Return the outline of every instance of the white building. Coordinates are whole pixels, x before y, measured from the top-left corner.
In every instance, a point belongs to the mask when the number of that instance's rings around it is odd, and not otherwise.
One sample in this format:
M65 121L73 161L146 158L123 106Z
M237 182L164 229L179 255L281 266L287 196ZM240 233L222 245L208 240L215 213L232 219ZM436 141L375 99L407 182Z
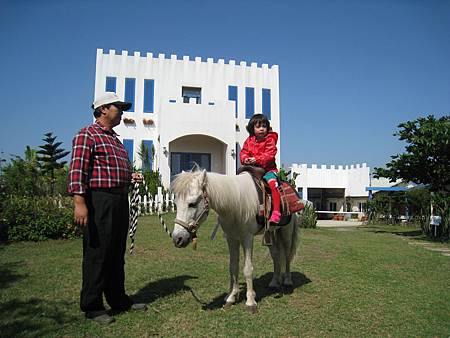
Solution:
M365 188L370 186L370 169L365 163L347 166L323 165L319 167L313 163L309 168L307 164L293 164L291 168L291 175L296 172L298 175L295 180L297 189L303 199L313 202L317 211L348 212L364 212L369 193Z
M130 55L124 50L117 56L114 50L104 53L102 49L98 49L96 62L95 97L106 91L113 91L126 101L132 102L133 106L129 112L124 112L121 124L115 128L129 153L130 159L138 169L142 165L139 152L143 141L151 153L154 148L154 156L150 154L152 168L160 171L164 186L168 187L172 176L184 170L190 170L195 162L208 170L228 175L235 174L240 148L248 134L245 128L250 117L255 113L263 113L269 117L273 129L279 133L279 83L278 66L263 64L259 67L255 62L248 65L244 60L238 64L233 60L226 62L222 59L214 60L210 57L204 61L199 57L192 59L184 55L181 60L174 54L167 59L163 53L155 57L150 53L141 56L138 51ZM280 162L280 150L277 156L278 166Z

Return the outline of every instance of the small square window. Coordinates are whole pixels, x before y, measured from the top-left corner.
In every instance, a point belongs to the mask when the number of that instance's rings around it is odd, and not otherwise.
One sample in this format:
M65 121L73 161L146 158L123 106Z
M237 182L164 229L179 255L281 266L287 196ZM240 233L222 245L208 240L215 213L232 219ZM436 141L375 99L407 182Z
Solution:
M184 87L183 85L182 90L183 103L189 103L191 98L194 98L196 103L197 104L201 104L201 88L197 87Z

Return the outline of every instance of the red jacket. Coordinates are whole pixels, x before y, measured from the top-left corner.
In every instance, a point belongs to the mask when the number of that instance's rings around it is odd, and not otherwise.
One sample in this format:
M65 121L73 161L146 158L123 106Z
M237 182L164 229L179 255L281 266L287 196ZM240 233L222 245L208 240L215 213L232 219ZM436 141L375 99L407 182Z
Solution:
M256 161L255 165L259 166L263 168L267 171L277 170L275 159L275 155L277 154L277 149L276 144L278 139L278 135L276 132L270 131L264 139L257 140L256 136L249 136L245 141L240 153L240 160L242 165L247 158L254 157Z

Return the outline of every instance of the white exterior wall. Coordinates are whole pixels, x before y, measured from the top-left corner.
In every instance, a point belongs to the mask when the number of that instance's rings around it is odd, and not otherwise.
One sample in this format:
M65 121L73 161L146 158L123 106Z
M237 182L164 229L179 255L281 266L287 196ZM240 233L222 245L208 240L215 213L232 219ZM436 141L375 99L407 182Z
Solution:
M353 165L340 166L330 165L332 166L322 165L319 167L315 164L313 164L309 168L307 164L293 164L291 168L291 174L295 173L299 174L296 179L296 186L303 189L303 198L308 200L307 191L308 188L341 188L345 189L345 197L368 197L368 192L364 189L370 185L370 169L365 163Z
M270 67L263 63L259 68L255 62L248 66L245 61L237 65L233 59L226 64L222 58L216 61L209 57L205 63L199 56L192 60L186 55L180 61L176 55L172 55L168 60L163 53L154 58L151 52L142 57L138 51L131 55L125 50L118 56L113 49L104 54L102 49L97 49L95 88L95 98L105 92L106 76L116 77L116 92L120 98L124 98L125 90L125 78L136 78L134 112L124 112L123 118L134 118L135 124L127 126L123 122L115 128L121 139L133 139L135 165L139 168L141 164L137 155L142 140L152 140L155 148L154 169L159 169L164 185L168 187L170 179L169 155L162 154L164 146L170 152L170 143L181 137L191 135L205 135L222 142L224 150L221 167L225 167L225 174L235 174L235 159L230 155L237 142L241 147L248 134L245 128L249 120L245 118L245 87L254 87L254 113L262 113L262 89L266 88L271 90L271 124L274 131L280 132L279 103L279 77L277 64ZM143 113L144 78L154 80L154 113ZM182 94L182 86L201 88L201 104L183 103ZM230 85L237 86L238 96L238 118L235 117L235 103L228 100L228 89ZM155 123L149 127L143 124L143 118L151 118ZM280 144L276 162L280 165ZM212 171L216 167L211 157ZM185 150L193 151L194 146Z

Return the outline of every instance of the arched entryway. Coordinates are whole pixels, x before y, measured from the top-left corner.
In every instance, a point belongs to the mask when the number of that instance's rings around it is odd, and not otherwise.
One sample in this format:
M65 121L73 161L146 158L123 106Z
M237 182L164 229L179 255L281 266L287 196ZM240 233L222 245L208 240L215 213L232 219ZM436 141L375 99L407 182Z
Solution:
M224 174L226 173L226 166L225 157L227 145L218 139L205 135L186 135L171 141L169 144L169 164L171 172L171 177L183 171L191 170L196 162L200 167L212 172Z

